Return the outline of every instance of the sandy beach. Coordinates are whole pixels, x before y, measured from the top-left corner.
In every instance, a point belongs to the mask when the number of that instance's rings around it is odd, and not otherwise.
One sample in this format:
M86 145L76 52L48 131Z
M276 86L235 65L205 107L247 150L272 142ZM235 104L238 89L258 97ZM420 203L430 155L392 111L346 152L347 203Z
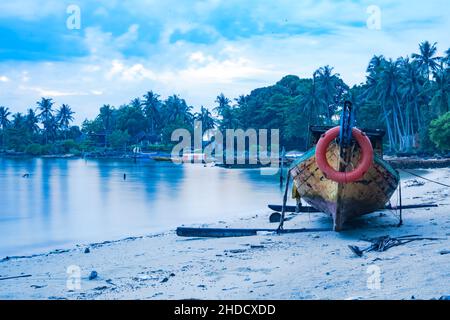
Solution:
M75 247L27 257L2 258L0 265L0 290L0 299L431 299L450 294L450 210L449 189L442 186L413 177L402 178L403 204L435 203L440 207L403 210L404 226L396 227L398 220L394 212L386 210L370 214L352 222L347 232L322 232L279 235L268 233L250 237L213 239L207 238L178 238L173 230L159 234L94 244L81 244ZM405 235L416 235L440 239L415 241L380 252L369 252L358 258L347 245L367 246L371 243L361 240L385 235L393 237ZM270 224L267 219L271 211L261 202L261 214L229 221L225 218L210 226L223 227L275 228L277 224ZM331 227L331 219L320 213L305 213L296 216L285 224L285 228L320 227ZM427 170L424 175L428 178L448 184L450 180L450 168ZM380 281L375 286L371 281L378 273ZM80 270L79 281L70 270ZM23 276L19 278L3 278Z

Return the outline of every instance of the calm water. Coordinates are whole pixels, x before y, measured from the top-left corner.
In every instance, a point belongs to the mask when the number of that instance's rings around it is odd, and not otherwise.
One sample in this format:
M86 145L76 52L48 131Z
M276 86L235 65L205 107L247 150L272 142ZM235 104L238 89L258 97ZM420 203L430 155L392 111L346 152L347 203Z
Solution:
M210 222L264 212L268 203L277 203L281 201L281 193L277 176L260 175L260 170L230 170L200 165L179 165L149 161L135 163L129 162L71 159L0 159L0 256L36 253L52 249L96 241L110 240L135 235L141 235L173 228L181 224ZM30 173L29 179L21 177L26 173ZM123 173L127 173L127 180L123 180Z

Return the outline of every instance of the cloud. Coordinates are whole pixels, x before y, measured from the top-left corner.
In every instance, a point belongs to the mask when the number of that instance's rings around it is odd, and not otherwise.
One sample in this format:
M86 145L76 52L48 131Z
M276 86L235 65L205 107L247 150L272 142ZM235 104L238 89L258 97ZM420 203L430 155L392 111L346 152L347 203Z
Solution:
M120 80L129 82L132 81L141 81L145 79L155 80L157 78L154 72L149 69L145 67L140 63L136 63L128 66L123 62L119 60L114 60L109 71L105 75L107 80L119 79Z
M272 84L288 73L308 78L318 68L329 63L350 85L364 81L367 64L372 55L379 54L394 58L417 51L419 42L425 40L438 41L441 53L449 47L450 12L442 9L447 7L446 1L430 0L425 7L419 2L405 0L392 3L384 0L376 1L381 10L381 30L369 30L366 26L367 8L373 1L294 1L282 0L275 2L251 0L245 2L232 0L179 1L171 0L164 2L149 0L79 2L82 10L83 28L79 31L65 30L65 1L30 1L26 0L0 4L0 17L17 17L26 21L13 26L8 19L9 39L0 50L9 52L9 60L0 60L0 85L3 93L0 103L18 111L25 110L42 96L56 97L58 103L69 103L77 113L76 117L78 124L86 117L94 117L102 104L121 105L151 89L166 97L176 92L197 108L201 105L213 107L216 94L223 92L230 97L248 93L255 88ZM39 2L47 5L38 13ZM55 32L38 31L48 28ZM16 11L28 4L24 11Z
M46 97L58 97L75 96L86 95L86 93L77 92L57 91L59 90L46 89L39 87L32 87L20 86L19 89L25 91L33 91L37 92L39 96Z
M0 18L16 18L27 21L35 21L41 19L45 17L57 15L64 13L66 9L67 5L64 1L56 0L22 0L18 1L0 1Z

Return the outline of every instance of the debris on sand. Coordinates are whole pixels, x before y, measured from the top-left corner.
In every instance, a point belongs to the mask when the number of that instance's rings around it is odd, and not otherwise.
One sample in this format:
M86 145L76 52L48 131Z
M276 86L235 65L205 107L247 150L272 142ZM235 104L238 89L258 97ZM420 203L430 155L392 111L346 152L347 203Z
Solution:
M91 272L89 276L89 280L93 280L97 278L98 276L97 270L96 272L95 270Z
M413 179L413 180L406 181L406 187L416 187L425 185L425 182L416 180L417 179Z
M395 237L391 237L388 235L379 237L365 240L372 243L371 245L365 248L361 249L357 246L353 245L349 245L350 250L358 256L361 257L364 252L368 252L373 251L382 252L387 250L392 247L402 245L413 241L422 240L442 240L438 238L429 238L421 237L418 235L410 235Z

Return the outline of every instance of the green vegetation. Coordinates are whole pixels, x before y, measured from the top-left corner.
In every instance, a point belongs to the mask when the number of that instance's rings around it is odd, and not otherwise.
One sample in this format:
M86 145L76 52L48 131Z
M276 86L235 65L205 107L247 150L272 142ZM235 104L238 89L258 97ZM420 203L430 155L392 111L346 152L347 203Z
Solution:
M438 58L436 45L426 41L420 44L418 53L394 60L375 55L369 62L366 82L349 88L331 66L325 66L315 71L311 78L300 78L294 75L286 76L272 86L256 89L231 101L221 93L210 108L201 107L199 112L193 114L193 107L176 94L164 100L157 94L150 91L126 104L118 107L103 105L95 119L85 120L80 128L71 125L74 113L68 105L63 104L56 111L52 99L42 98L35 109L30 108L25 115L20 113L12 114L8 107L0 107L0 149L27 153L32 155L92 152L130 152L135 145L146 151L171 150L171 132L179 127L193 131L194 120L201 121L204 131L214 128L224 129L280 129L281 145L289 149L305 149L309 141L309 125L337 125L339 112L344 100L351 99L356 109L357 126L364 128L381 128L386 130L386 151L393 153L405 152L428 153L445 152L449 150L450 66L450 49L446 51L446 56Z
M430 127L430 138L433 143L440 149L444 151L450 151L450 112L447 112L440 117L432 121Z

